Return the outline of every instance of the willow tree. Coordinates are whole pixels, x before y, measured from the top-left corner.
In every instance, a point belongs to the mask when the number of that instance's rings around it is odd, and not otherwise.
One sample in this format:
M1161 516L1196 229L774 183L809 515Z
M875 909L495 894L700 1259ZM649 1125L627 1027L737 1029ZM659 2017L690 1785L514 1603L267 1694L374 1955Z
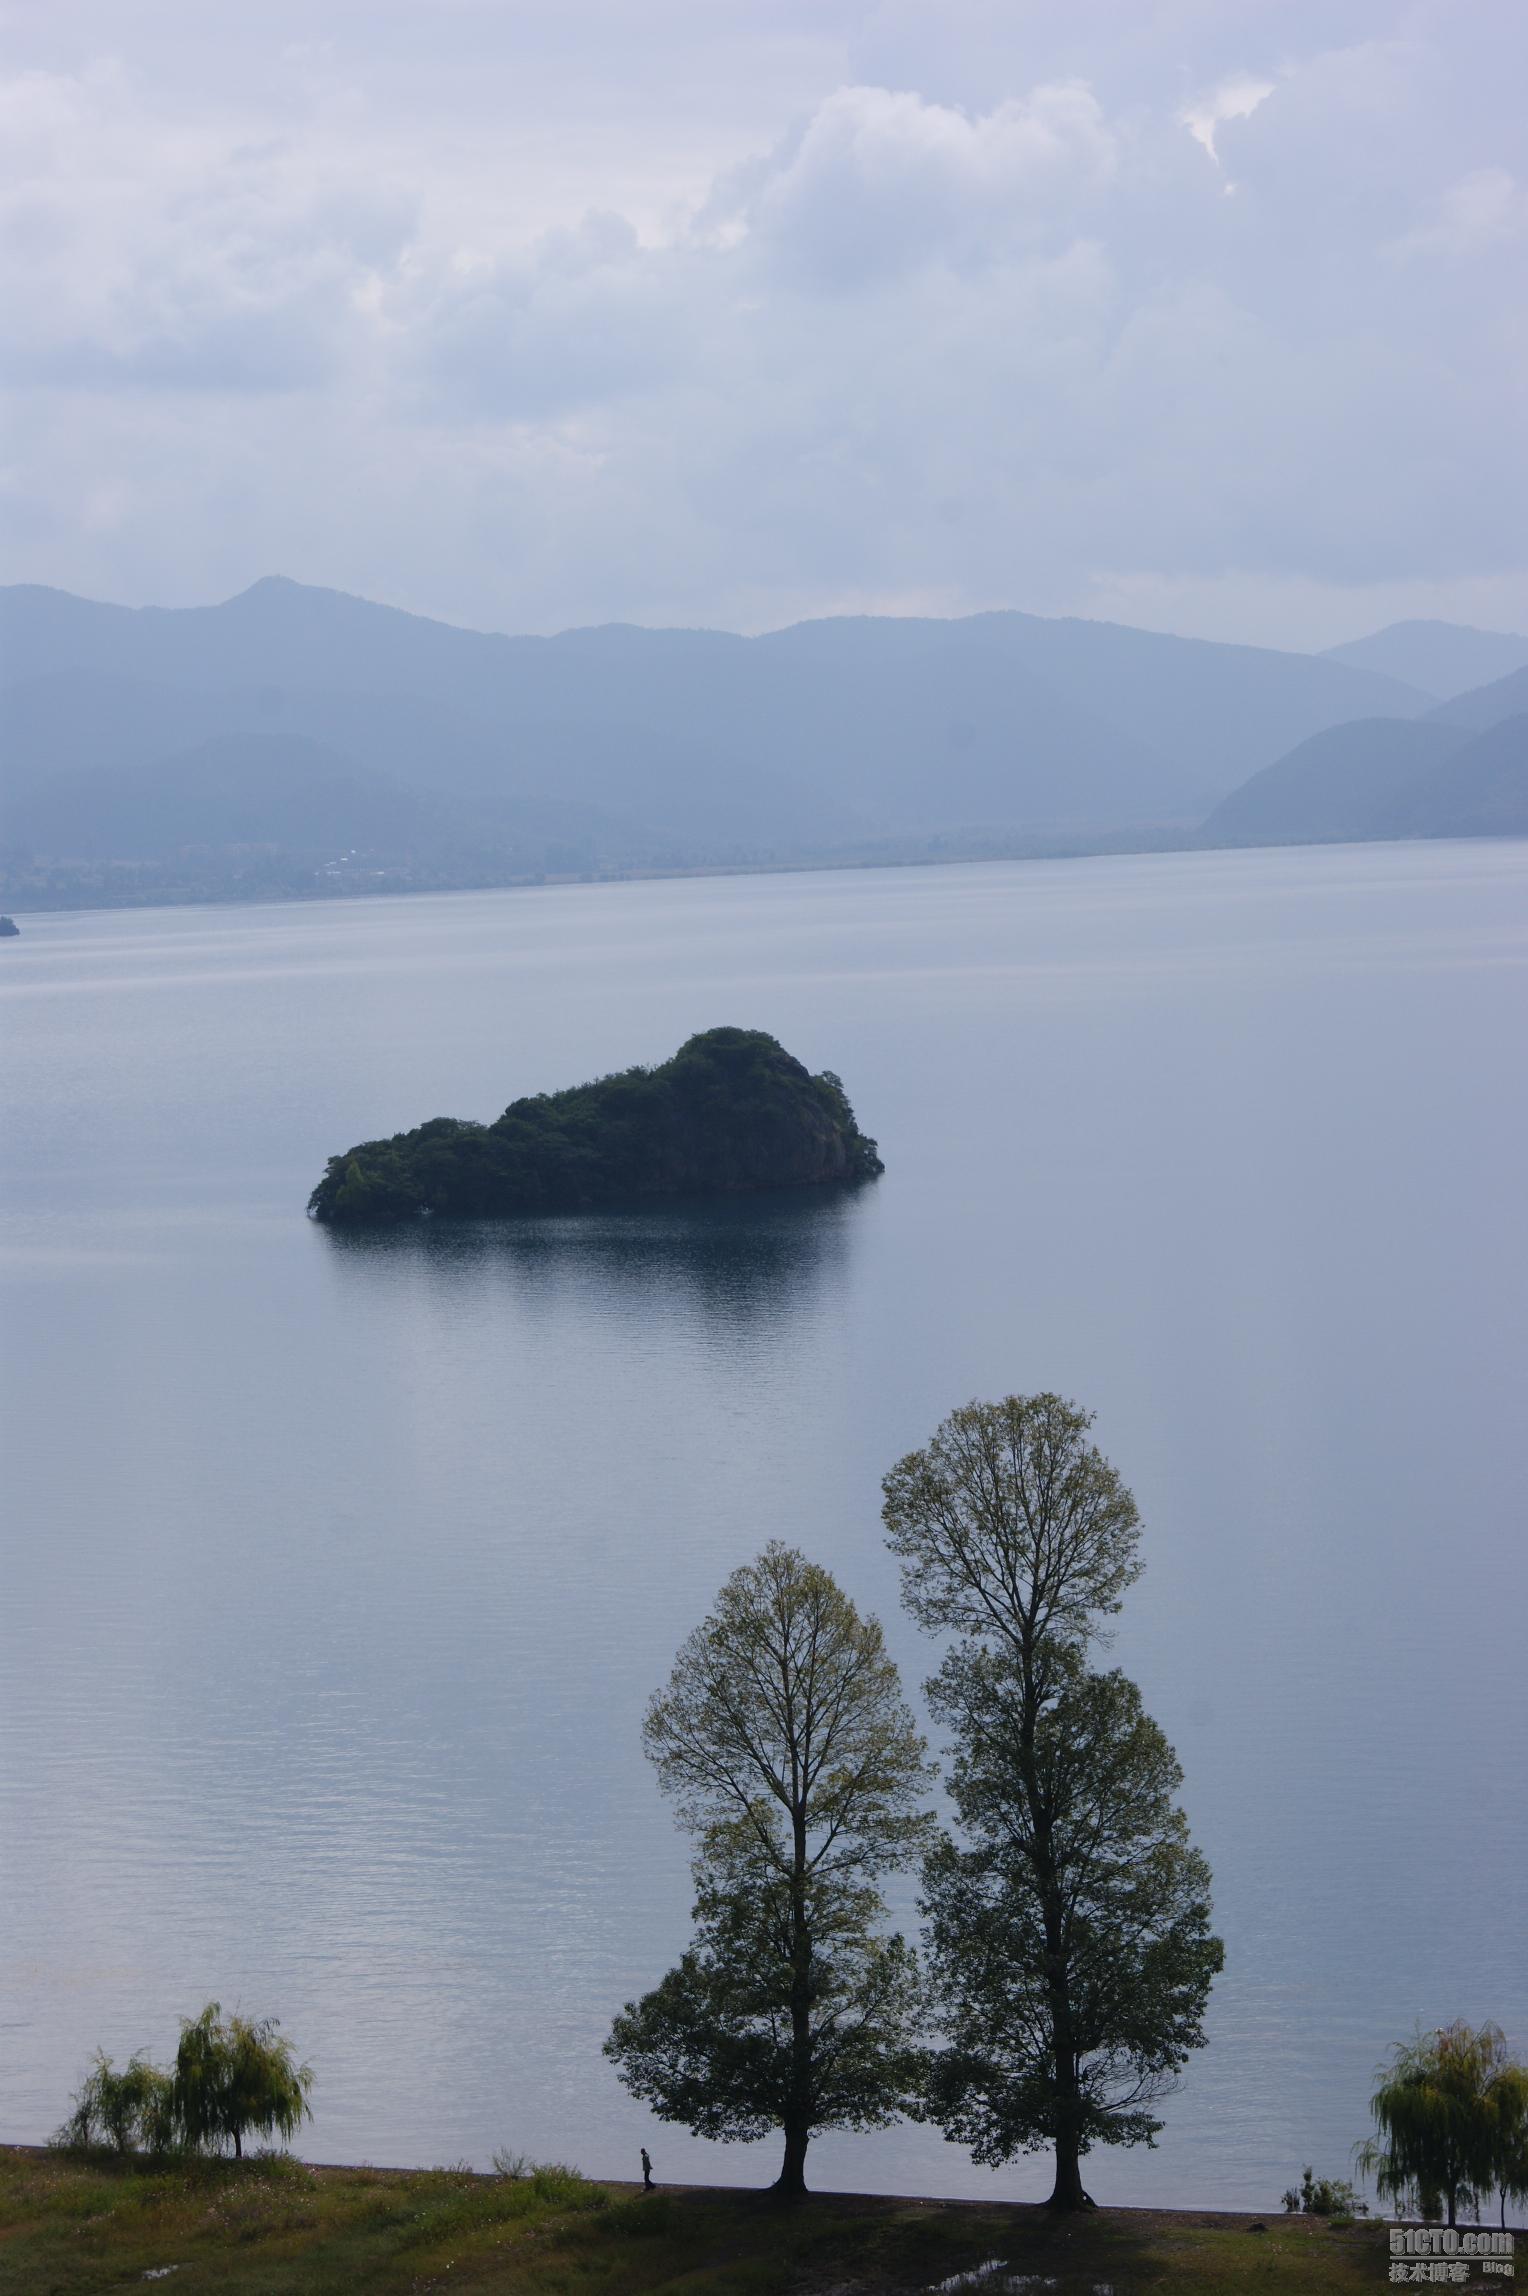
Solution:
M119 2071L105 2052L98 2050L83 2082L73 2098L70 2116L56 2133L54 2142L67 2149L106 2147L125 2155L140 2149L152 2153L166 2152L176 2140L171 2076L137 2051Z
M1500 2222L1505 2229L1508 2199L1520 2204L1528 2202L1528 2067L1513 2059L1499 2069L1491 2085L1493 2129L1493 2170L1499 2194Z
M925 1865L925 1907L945 2043L936 2054L927 2108L949 2135L989 2163L1049 2144L1056 2156L1052 2208L1089 2207L1080 2161L1093 2144L1151 2142L1160 2124L1149 2109L1173 2086L1189 2052L1203 2043L1202 2011L1224 1950L1210 1931L1209 1875L1173 1799L1182 1777L1172 1751L1122 1674L1091 1671L1087 1659L1138 1573L1139 1516L1132 1496L1089 1437L1092 1416L1050 1393L963 1406L886 1477L884 1523L903 1566L903 1601L924 1629L963 1638L928 1688L936 1712L953 1733L951 1792L967 1841L942 1840Z
M697 1838L693 1945L658 1986L617 2016L605 2048L627 2087L663 2117L725 2142L783 2132L784 2154L775 2189L788 2197L804 2192L807 2144L818 2129L884 2126L913 2098L919 2075L916 1963L901 1937L885 1934L880 1877L920 1856L931 1827L919 1808L930 1772L878 1623L861 1616L828 1573L777 1541L725 1583L712 1613L681 1647L667 1687L653 1698L644 1723L644 1746L682 1822Z
M1360 2168L1374 2176L1380 2194L1428 2218L1445 2211L1448 2226L1456 2226L1459 2208L1475 2207L1494 2186L1507 2193L1521 2193L1528 2180L1522 2155L1525 2117L1525 2072L1509 2055L1501 2029L1488 2021L1477 2029L1460 2020L1396 2046L1370 2103L1377 2134L1357 2151Z
M291 2138L310 2113L311 2068L298 2064L292 2044L281 2035L275 2018L253 2020L234 2013L225 2018L217 2001L208 2003L197 2018L183 2020L171 2082L174 2118L179 2138L191 2151L218 2151L226 2143L241 2158L246 2136Z

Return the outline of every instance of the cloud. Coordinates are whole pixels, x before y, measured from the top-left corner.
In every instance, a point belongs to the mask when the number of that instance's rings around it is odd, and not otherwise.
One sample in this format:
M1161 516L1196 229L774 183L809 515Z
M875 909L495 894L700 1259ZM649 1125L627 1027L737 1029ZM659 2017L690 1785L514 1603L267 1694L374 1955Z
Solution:
M1528 616L1516 267L1524 221L1519 25L1413 0L1400 37L1382 0L1211 9L1037 3L1023 14L952 0L935 41L914 8L666 0L641 18L596 0L566 11L417 10L392 0L281 0L222 34L189 0L160 0L129 49L103 0L60 0L80 52L62 36L0 89L12 178L0 201L0 282L10 321L5 572L134 599L216 595L277 569L488 625L543 628L614 616L755 626L842 604L1086 606L1098 598L1239 600L1253 636L1308 622L1320 597L1468 594L1516 582Z
M1090 89L1078 84L1044 86L974 117L906 91L860 86L835 90L759 168L744 175L735 213L747 232L786 273L832 290L883 282L935 260L970 268L1055 237L1103 194L1116 172L1117 144Z
M106 63L78 77L28 72L0 89L0 134L9 133L14 168L0 212L0 288L8 313L7 372L14 382L71 389L278 390L310 387L338 369L351 323L351 302L377 268L395 264L412 228L412 203L356 179L311 137L290 133L251 141L219 123L161 119L148 92L119 66Z
M551 232L528 251L406 271L378 307L406 348L398 369L410 406L432 419L551 421L593 407L611 407L684 374L693 354L694 315L671 256L644 251L631 224L619 216L591 213L574 228Z
M1214 90L1190 103L1179 114L1180 121L1218 167L1221 158L1216 143L1216 132L1224 122L1248 119L1275 90L1275 81L1239 74L1221 82Z

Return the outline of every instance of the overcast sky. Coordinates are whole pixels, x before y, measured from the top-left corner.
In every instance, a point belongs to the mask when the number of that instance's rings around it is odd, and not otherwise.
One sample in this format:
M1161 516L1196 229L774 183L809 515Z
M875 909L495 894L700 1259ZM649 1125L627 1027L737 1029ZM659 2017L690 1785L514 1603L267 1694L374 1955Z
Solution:
M484 627L541 630L615 618L757 629L833 610L954 613L999 604L1291 645L1326 644L1413 612L1528 630L1528 9L1518 0L884 0L9 0L0 132L8 170L0 237L8 349L1 574L133 603L203 603L278 571Z

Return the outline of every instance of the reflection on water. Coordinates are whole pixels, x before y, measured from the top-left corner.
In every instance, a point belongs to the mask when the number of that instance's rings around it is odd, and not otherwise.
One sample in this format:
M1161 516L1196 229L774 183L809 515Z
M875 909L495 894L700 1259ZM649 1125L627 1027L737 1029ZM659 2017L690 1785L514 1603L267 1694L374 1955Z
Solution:
M667 1315L686 1305L701 1311L719 1339L752 1333L806 1305L824 1289L843 1280L856 1214L873 1181L863 1189L795 1190L549 1218L470 1221L418 1220L401 1226L371 1229L325 1226L321 1231L346 1279L392 1287L402 1274L461 1293L507 1281L529 1295L565 1288L606 1290L614 1303Z

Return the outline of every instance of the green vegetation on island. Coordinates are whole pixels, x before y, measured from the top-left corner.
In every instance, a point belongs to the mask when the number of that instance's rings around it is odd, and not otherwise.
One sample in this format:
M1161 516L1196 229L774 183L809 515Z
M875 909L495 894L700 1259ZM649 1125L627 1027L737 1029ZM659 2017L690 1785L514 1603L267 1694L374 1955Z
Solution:
M875 1142L861 1134L840 1080L829 1071L814 1076L764 1032L720 1026L694 1036L662 1066L634 1068L559 1092L516 1100L491 1124L440 1117L389 1139L366 1142L332 1158L308 1205L313 1218L336 1226L398 1223L422 1214L479 1217L564 1213L611 1205L863 1181L883 1170Z

